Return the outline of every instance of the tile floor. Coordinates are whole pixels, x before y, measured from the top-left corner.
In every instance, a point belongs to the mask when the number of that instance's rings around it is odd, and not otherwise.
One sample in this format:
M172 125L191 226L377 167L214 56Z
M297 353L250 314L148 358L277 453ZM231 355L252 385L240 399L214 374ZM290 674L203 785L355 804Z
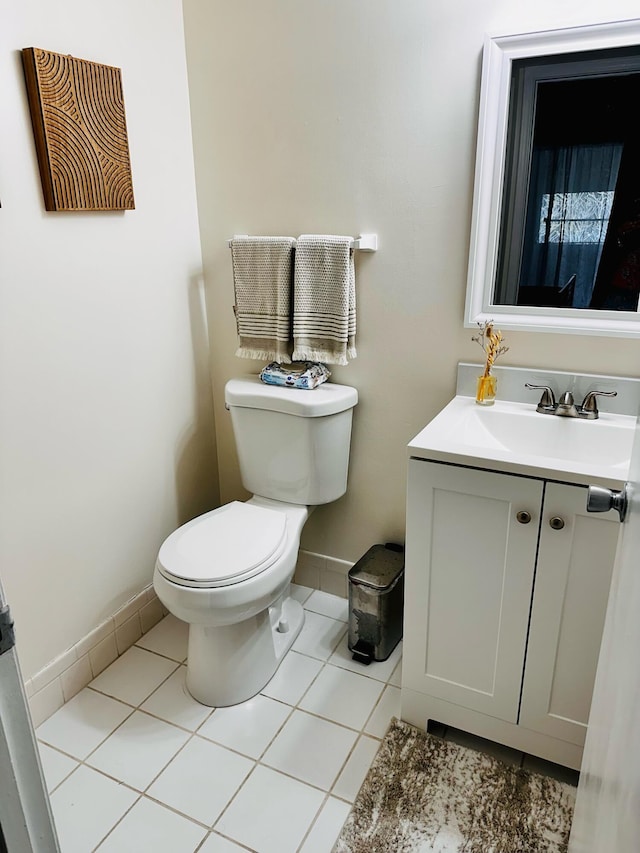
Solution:
M211 709L196 703L184 687L187 626L169 615L36 730L44 769L63 853L193 853L228 853L245 850L267 853L330 853L392 716L400 716L400 644L387 661L364 666L352 660L347 647L347 600L292 584L307 613L304 628L273 679L258 696L236 707ZM489 751L498 758L575 783L576 774L500 746L435 724L433 732L464 745Z
M293 584L293 592L306 608L305 627L270 683L255 698L232 708L209 709L195 702L184 689L187 627L169 615L36 730L42 761L63 853L147 853L230 853L247 849L264 853L329 853L393 715L399 715L401 645L387 661L365 666L352 661L347 646L347 601L338 597Z

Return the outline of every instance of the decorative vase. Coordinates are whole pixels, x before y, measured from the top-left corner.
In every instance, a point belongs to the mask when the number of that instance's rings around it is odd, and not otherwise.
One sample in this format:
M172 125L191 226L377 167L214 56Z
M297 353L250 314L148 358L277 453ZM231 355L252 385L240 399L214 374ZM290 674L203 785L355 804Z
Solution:
M477 378L476 403L479 405L489 406L495 403L497 388L497 377L490 374L486 376L482 375Z

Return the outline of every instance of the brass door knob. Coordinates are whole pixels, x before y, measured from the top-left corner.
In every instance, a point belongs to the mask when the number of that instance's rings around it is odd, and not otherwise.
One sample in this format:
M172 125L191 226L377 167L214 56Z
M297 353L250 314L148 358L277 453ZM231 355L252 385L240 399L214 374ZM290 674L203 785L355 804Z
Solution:
M517 521L522 524L528 524L531 520L531 514L527 511L521 511L517 512L516 517Z
M560 530L564 528L565 522L560 516L555 516L550 519L549 524L552 529L556 530Z

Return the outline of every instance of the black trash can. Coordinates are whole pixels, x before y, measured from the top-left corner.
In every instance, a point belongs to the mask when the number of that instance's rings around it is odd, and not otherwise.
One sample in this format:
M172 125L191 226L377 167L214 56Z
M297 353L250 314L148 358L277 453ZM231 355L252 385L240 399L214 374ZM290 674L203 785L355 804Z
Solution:
M348 645L353 654L353 659L368 665L372 660L379 661L386 660L402 637L404 589L404 547L393 543L373 545L356 563L349 571L349 624Z

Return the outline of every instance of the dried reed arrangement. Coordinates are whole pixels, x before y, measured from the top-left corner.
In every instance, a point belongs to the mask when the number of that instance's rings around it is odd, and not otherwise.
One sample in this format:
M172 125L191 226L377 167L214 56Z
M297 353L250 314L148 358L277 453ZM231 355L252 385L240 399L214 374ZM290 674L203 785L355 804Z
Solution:
M479 331L476 335L472 336L472 340L480 345L485 353L486 357L483 377L488 377L497 358L505 353L509 350L508 346L504 345L504 340L500 330L494 330L493 321L489 320L484 323L478 323Z
M476 398L476 402L482 405L492 405L496 395L496 378L491 375L491 370L497 358L510 349L505 345L501 330L494 330L493 321L489 320L484 323L478 323L479 330L477 334L472 336L472 340L481 346L485 354L485 365L483 374L478 378Z

